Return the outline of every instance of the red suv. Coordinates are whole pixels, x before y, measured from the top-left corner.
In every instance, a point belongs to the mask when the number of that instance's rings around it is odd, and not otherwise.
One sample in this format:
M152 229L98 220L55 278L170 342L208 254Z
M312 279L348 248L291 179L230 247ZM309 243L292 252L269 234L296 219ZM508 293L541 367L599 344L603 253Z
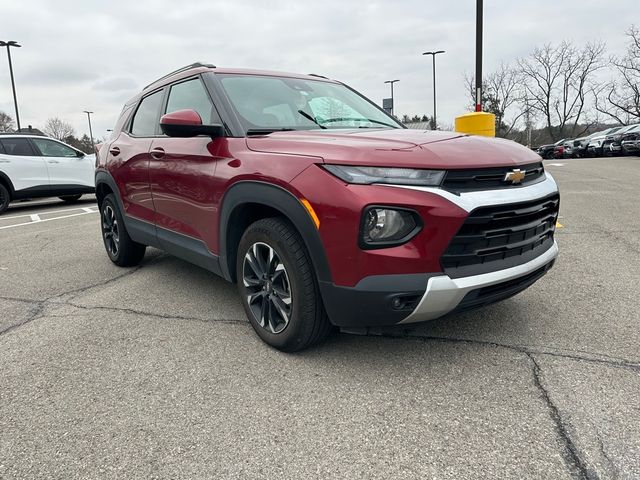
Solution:
M193 64L155 81L125 105L111 139L101 147L97 160L96 186L104 243L110 259L120 267L140 263L147 245L157 247L235 282L251 324L264 342L284 351L300 350L323 339L334 326L347 328L416 323L508 298L530 286L551 268L559 250L553 238L559 204L558 188L535 152L510 141L443 132L408 130L366 98L344 84L319 76L217 68L211 65Z

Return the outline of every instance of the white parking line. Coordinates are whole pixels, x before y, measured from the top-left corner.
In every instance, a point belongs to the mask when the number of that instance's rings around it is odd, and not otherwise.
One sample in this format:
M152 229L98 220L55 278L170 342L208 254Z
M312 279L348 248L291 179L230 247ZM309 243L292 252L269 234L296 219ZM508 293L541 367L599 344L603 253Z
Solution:
M30 214L31 222L40 222L41 220L40 216L37 214Z
M91 210L91 213L97 212L97 206L92 207L79 207L62 209L54 210L48 210L40 212L40 214L52 214L72 211L83 210L89 213L89 210ZM24 214L22 215L4 216L0 216L0 222L2 221L14 219L19 218L31 217L33 214Z
M74 217L78 216L85 215L92 213L98 213L98 210L83 211L79 213L66 215L50 218L44 219L40 219L36 221L30 221L12 225L0 226L0 230L29 225L38 224L51 221Z

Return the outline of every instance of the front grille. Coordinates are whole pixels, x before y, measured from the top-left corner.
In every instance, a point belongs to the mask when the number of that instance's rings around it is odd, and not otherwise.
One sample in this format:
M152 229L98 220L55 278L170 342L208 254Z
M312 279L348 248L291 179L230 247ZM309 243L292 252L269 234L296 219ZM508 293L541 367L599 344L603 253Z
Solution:
M441 258L441 262L444 272L453 278L475 275L503 269L525 263L535 258L552 246L559 205L559 196L557 193L550 196L532 201L513 204L481 207L471 212Z
M442 188L455 192L472 191L503 188L510 188L530 185L538 182L544 180L544 168L541 162L515 167L499 167L479 169L448 170L442 184ZM525 177L521 183L515 184L504 180L507 173L515 169L519 169L526 172Z
M551 262L533 272L518 278L510 280L493 285L473 290L467 293L455 310L456 312L460 312L469 310L484 306L509 298L525 290L540 278L552 267L554 262Z

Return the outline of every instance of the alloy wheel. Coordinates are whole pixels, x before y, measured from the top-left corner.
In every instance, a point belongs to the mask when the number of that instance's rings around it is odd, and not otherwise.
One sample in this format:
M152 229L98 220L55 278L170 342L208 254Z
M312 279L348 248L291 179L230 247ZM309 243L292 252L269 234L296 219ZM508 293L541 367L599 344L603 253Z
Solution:
M292 297L290 281L284 264L273 248L265 243L257 242L251 246L244 257L243 266L243 284L246 290L246 297L248 305L257 323L270 333L277 334L283 331L290 322L292 306Z
M103 234L106 247L109 253L113 257L117 257L119 250L120 238L117 218L114 210L111 205L106 205L102 214L102 220Z

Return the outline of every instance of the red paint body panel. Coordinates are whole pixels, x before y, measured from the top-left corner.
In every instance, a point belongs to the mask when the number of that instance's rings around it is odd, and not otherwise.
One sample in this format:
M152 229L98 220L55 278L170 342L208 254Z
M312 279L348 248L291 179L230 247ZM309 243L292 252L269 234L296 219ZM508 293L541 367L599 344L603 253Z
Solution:
M126 214L148 222L153 223L155 215L149 180L149 149L152 142L152 138L134 138L122 133L114 141L104 145L101 151L107 159L108 169L119 188ZM121 151L118 155L113 155L109 150L116 147Z
M191 138L167 138L153 138L149 167L149 178L155 211L155 222L157 226L201 240L208 244L212 243L217 234L217 224L212 221L212 215L217 209L215 182L215 175L217 164L226 158L218 151L225 140L221 138L213 142L208 138L201 137ZM154 159L154 149L164 149L164 155Z
M435 169L453 169L514 166L535 162L541 160L536 153L512 141L475 136L466 136L451 132L425 131L405 129L381 130L360 129L336 131L323 130L284 132L277 132L268 136L247 138L248 146L253 150L274 153L296 154L323 158L326 163Z
M467 216L467 212L439 196L418 191L387 186L369 185L349 185L330 175L318 166L314 165L307 169L292 182L292 186L304 193L304 197L310 202L320 219L320 233L329 262L334 282L338 285L353 286L364 277L372 275L421 273L441 271L439 259L453 236ZM358 246L358 237L361 217L364 207L374 204L394 205L415 209L423 220L424 226L420 233L403 246L365 251Z

